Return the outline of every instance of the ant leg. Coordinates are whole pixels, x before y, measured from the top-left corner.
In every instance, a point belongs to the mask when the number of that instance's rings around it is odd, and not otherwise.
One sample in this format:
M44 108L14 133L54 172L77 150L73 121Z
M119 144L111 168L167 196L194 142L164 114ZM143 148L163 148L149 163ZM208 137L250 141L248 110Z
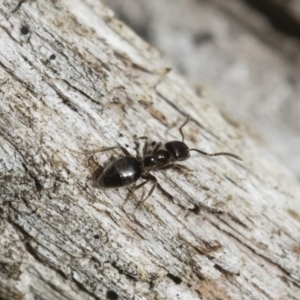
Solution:
M146 182L150 181L154 181L154 183L147 196L138 203L137 208L147 200L153 193L157 185L157 181L156 177L152 176L154 175L148 174L141 177L148 180Z
M91 156L88 160L88 164L89 168L93 170L92 173L92 177L90 178L94 181L96 181L96 180L102 173L104 169L104 167L99 165L98 164L95 160L93 156Z
M147 199L151 196L155 189L157 184L157 180L156 177L150 174L148 174L144 176L143 175L144 179L148 178L148 180L154 181L154 183L151 189L146 198L143 199L142 202L146 201L146 199Z
M93 151L88 151L82 152L73 150L69 148L68 149L72 152L78 153L81 154L94 154L100 152L104 152L112 150L118 148L118 146L112 146L114 147L110 147L97 150Z
M91 151L81 152L77 151L67 148L71 151L76 153L85 154L94 154L100 152L104 152L113 150L117 148L119 148L125 155L126 156L131 156L129 152L122 146L119 143L117 146L109 147L93 151Z
M146 155L147 157L148 147L148 140L146 137L146 140L144 144L143 151L143 159Z
M188 174L192 174L194 171L194 170L189 168L184 165L179 164L175 164L174 167L175 171L177 168L177 170L181 170L183 172Z
M131 156L131 155L126 148L125 148L119 144L117 144L119 145L114 148L119 148L124 154L126 156Z
M153 193L157 185L157 181L155 181L152 187L147 196L138 203L136 209L138 209L138 207L142 205Z
M145 181L141 183L131 190L124 201L122 205L122 209L128 201L132 196L136 190L137 190L143 186L150 181L148 180Z
M190 169L183 165L175 163L172 163L168 164L157 169L160 170L167 170L172 168L183 171L184 172L188 173L192 173L194 171Z
M122 151L125 156L131 156L131 155L126 148L125 148L119 144L116 146L110 147L102 149L89 152L87 153L94 154L100 152L104 152L113 150L114 149L118 148Z
M190 120L190 116L188 114L187 117L184 123L180 126L179 131L182 137L182 142L184 142L184 135L182 129L189 121Z
M147 140L149 138L146 136L141 136L139 137L135 137L135 139L142 139Z
M173 199L173 196L163 188L162 187L158 182L157 185L157 186L160 191L167 197L171 200Z
M158 151L159 148L162 144L162 142L158 142L153 150L151 154L153 155L154 154Z
M158 170L167 170L172 168L178 164L172 163L169 164L165 165L157 169Z
M146 174L148 175L144 175L143 178L148 178L148 180L147 182L151 180L155 182L150 191L145 199L141 200L141 204L140 202L138 205L139 206L143 203L151 196L154 191L156 187L167 197L171 200L173 200L173 196L160 185L155 177L151 174ZM175 163L174 165L176 165Z

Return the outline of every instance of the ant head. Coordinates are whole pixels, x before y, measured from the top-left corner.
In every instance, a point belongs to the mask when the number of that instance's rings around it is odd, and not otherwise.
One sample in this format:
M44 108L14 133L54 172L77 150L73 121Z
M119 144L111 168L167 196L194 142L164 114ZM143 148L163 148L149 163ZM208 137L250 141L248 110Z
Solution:
M165 145L165 147L175 161L182 161L186 160L190 157L189 150L188 146L183 142L177 141L170 141L172 142L167 142Z

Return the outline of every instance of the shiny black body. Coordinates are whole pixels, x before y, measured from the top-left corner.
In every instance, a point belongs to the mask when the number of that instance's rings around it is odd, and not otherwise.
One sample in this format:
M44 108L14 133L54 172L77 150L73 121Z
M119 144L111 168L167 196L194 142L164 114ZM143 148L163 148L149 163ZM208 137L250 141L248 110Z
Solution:
M185 143L178 141L172 141L165 144L165 149L158 149L152 152L151 154L139 159L132 156L125 156L116 160L106 167L97 180L97 183L100 188L107 189L111 189L129 186L135 182L144 175L152 171L164 169L173 162L187 160L190 156L189 149Z
M164 146L165 149L161 149L154 151L151 155L145 156L143 160L143 164L146 169L156 170L159 169L164 168L168 165L174 162L182 161L186 160L190 157L189 150L188 146L184 143L180 141L170 141L172 142L167 142Z
M172 142L168 142L164 145L167 150L171 155L174 161L182 161L186 160L190 157L189 150L188 146L183 142L179 141L170 141Z
M167 142L163 146L161 142L157 143L151 151L148 150L148 141L147 137L142 137L135 139L144 139L145 141L142 156L133 157L125 148L119 145L116 147L107 148L100 151L108 151L116 148L120 148L124 154L124 156L116 160L106 167L96 182L100 188L107 189L119 188L128 186L138 181L140 178L145 179L145 181L136 186L128 195L124 203L126 202L135 191L150 181L154 181L154 184L144 201L152 194L157 184L157 180L151 173L151 171L167 170L175 166L182 167L176 163L178 162L187 160L190 156L190 152L194 151L207 156L214 156L225 155L239 160L243 160L238 156L232 153L224 152L215 153L211 154L197 149L190 149L184 142L184 137L182 129L190 119L188 117L179 130L182 136L182 141L173 141Z
M104 170L100 176L97 181L98 186L102 188L107 189L125 187L137 181L141 177L142 173L142 164L137 158L130 156L125 156L118 159L112 163L106 168Z

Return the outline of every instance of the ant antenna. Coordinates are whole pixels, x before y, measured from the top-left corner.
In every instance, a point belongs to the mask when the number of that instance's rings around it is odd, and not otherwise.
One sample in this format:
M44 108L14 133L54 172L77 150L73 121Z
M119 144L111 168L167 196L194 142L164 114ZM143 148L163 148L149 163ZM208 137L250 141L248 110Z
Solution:
M180 126L179 130L182 137L182 142L184 142L184 135L182 129L189 121L190 120L190 116L188 114L187 117L184 123Z
M189 151L195 151L201 154L208 156L228 156L238 160L243 161L243 159L237 155L230 153L226 152L212 153L214 154L207 153L203 151L196 149L189 149Z

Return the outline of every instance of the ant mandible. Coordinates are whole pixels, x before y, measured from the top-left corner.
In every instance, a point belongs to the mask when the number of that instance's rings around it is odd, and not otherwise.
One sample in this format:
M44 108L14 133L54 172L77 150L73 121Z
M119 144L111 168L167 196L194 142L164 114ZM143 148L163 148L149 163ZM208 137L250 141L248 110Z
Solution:
M182 141L171 141L164 144L162 148L162 142L157 143L153 150L148 154L148 138L144 136L135 139L145 139L142 156L137 155L136 157L132 156L125 148L120 145L113 147L103 149L96 152L102 152L111 150L118 148L126 155L117 159L105 168L97 180L97 186L102 189L114 189L128 186L136 182L141 178L145 180L134 188L128 195L124 202L123 207L136 190L137 190L150 181L154 182L154 183L147 196L140 202L143 202L151 196L157 185L157 178L149 172L154 171L166 170L176 166L176 162L188 160L191 151L195 151L203 155L210 156L228 156L238 160L242 160L240 157L234 154L226 152L220 152L211 154L197 149L190 149L184 142L184 135L182 129L190 119L189 115L184 123L180 126L179 131L182 137Z

